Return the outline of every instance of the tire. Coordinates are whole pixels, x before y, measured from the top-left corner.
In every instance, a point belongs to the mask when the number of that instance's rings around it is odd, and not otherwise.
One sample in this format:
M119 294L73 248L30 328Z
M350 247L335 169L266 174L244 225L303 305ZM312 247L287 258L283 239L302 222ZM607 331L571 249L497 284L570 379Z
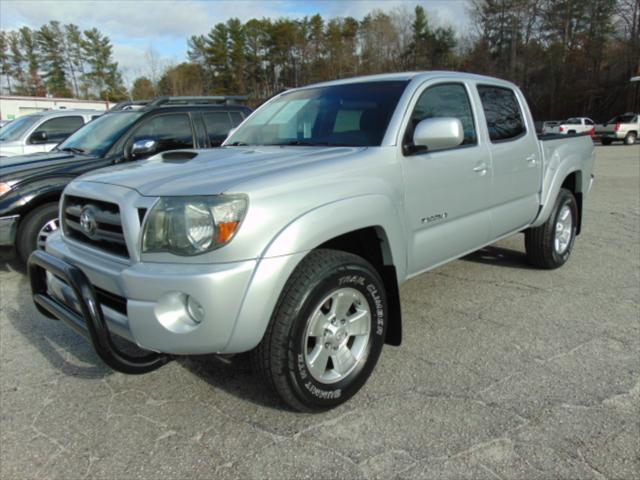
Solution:
M315 412L331 409L349 400L363 386L375 367L383 346L386 332L388 309L383 282L375 269L362 258L345 252L330 250L314 250L307 255L291 275L281 294L262 342L252 353L253 368L288 406L298 411ZM335 323L329 324L334 309L338 310ZM352 336L349 332L349 325L360 332ZM344 356L346 347L352 356Z
M525 246L528 259L534 266L544 269L555 269L565 264L571 253L575 239L578 217L578 208L576 200L572 192L566 189L561 189L556 200L553 210L548 220L543 225L525 230ZM567 219L571 220L567 226Z
M625 136L624 141L625 145L633 145L636 143L637 139L637 134L633 132L630 132Z
M48 235L57 229L58 207L58 202L48 203L36 208L27 214L19 226L16 241L16 248L19 260L25 265L30 254L38 247L38 243L43 243Z
M612 141L611 139L607 139L603 138L602 140L601 138L601 144L605 146L607 146L611 145Z
M576 131L574 130L570 130L569 132L568 130L568 135L576 135Z

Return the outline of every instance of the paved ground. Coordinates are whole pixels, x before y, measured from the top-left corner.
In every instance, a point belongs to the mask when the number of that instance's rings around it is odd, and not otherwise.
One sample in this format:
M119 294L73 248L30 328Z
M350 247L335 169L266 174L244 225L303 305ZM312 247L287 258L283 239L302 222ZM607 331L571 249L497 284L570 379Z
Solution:
M406 339L402 348L386 347L377 369L364 390L347 405L324 415L303 415L286 411L262 388L241 358L230 364L211 356L180 360L146 376L134 377L113 373L100 364L86 343L68 330L36 313L31 303L26 278L12 268L7 251L0 261L0 478L276 478L415 479L419 478L640 479L640 147L598 147L597 181L587 207L586 225L568 265L553 273L530 269L523 260L521 235L408 282L402 289Z

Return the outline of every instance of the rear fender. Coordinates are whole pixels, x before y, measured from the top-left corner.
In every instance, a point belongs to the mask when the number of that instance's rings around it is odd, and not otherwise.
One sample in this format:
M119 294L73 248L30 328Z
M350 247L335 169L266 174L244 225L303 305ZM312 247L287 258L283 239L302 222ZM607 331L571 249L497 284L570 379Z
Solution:
M569 149L572 145L562 145L553 151L550 157L546 159L546 169L542 187L541 208L531 227L537 227L545 223L551 214L557 197L562 186L566 178L574 172L578 172L578 180L576 183L576 193L583 193L588 192L590 179L590 175L595 157L593 146L588 158L582 158L585 152L581 149L576 149L572 153Z

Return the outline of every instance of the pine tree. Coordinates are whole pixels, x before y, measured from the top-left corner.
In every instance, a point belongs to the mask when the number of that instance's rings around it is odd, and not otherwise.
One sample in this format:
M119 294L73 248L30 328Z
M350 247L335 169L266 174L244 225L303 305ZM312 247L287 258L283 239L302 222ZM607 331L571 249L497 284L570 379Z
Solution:
M89 69L84 76L90 83L93 95L98 98L117 101L126 98L127 93L123 83L121 75L118 70L118 64L112 60L112 46L109 38L103 35L95 28L84 31L84 38L81 44L84 57Z
M83 81L84 75L84 61L82 47L82 33L77 25L69 24L65 26L65 32L64 47L67 66L73 84L74 92L76 97L86 97L88 92L88 85Z
M34 32L27 27L22 27L18 32L18 46L20 53L22 59L26 65L26 71L23 76L24 80L20 83L22 92L32 96L43 96L45 91L40 74L40 56L35 38Z
M7 91L10 95L12 90L11 85L11 68L9 60L9 37L7 32L0 31L0 75L4 76L7 83Z
M58 97L71 97L72 95L68 85L67 78L65 56L65 41L64 34L58 21L51 21L48 25L44 25L36 32L35 37L40 50L41 58L45 73L44 72L45 85L49 94Z

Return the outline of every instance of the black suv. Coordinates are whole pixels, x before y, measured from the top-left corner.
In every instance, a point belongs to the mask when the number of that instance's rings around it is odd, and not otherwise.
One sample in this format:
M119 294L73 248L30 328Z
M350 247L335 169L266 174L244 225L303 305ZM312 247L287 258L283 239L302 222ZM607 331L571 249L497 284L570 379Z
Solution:
M240 124L251 111L248 107L232 104L245 97L163 97L150 101L123 102L81 128L50 152L19 156L0 159L0 246L15 245L20 260L25 262L32 251L43 246L47 236L58 228L58 201L65 186L75 177L91 170L119 163L143 159L160 152L178 149L209 148L220 146L230 130Z

